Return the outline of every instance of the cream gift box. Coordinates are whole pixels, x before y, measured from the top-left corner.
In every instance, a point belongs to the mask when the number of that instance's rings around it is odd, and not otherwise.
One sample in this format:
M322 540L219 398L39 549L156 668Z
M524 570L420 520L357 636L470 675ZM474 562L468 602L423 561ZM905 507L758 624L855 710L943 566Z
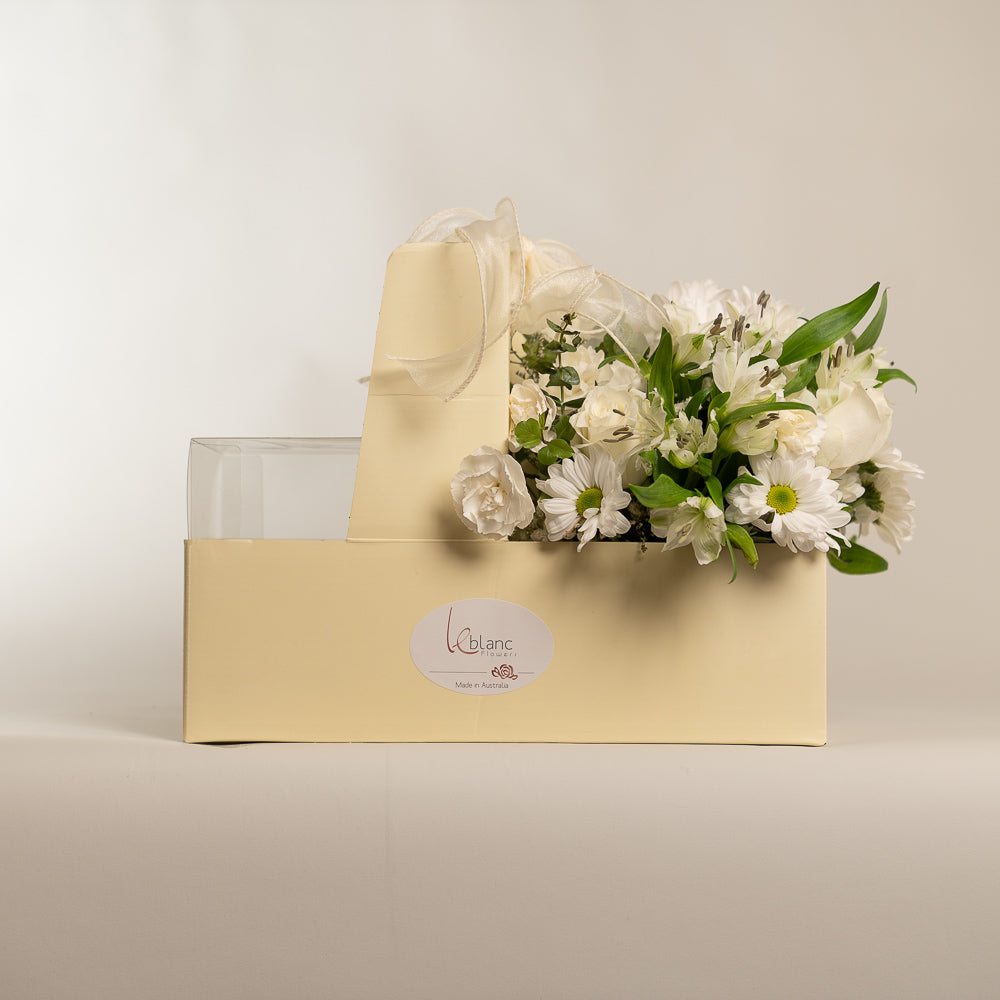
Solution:
M825 743L825 557L766 546L756 572L745 571L729 586L726 565L698 566L688 551L665 553L624 542L594 543L578 553L574 544L491 541L466 530L454 515L448 486L462 458L485 443L503 449L507 434L508 356L504 339L489 347L470 387L447 404L423 393L390 355L447 353L482 319L482 297L473 251L464 243L410 243L394 251L387 269L369 398L346 538L240 538L261 531L223 522L206 531L192 521L192 533L231 537L191 537L186 544L184 733L187 742L280 741L487 741L747 743L819 745ZM240 490L255 485L240 469Z

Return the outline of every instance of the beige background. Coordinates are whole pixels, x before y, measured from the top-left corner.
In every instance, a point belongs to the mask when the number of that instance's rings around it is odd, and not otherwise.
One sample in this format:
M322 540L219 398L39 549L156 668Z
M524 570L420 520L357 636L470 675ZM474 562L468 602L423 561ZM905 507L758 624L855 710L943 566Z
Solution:
M996 997L1000 727L994 631L997 465L993 456L998 132L997 10L987 3L384 3L0 0L0 410L3 420L0 731L3 980L12 1000L71 997L587 996L772 997ZM830 580L830 746L823 750L678 747L184 747L179 742L181 573L186 445L192 435L352 435L359 431L385 258L426 214L458 204L489 211L503 194L514 197L527 235L562 239L603 268L649 291L692 276L765 287L811 314L855 295L877 277L892 289L885 344L922 389L896 384L898 446L924 468L917 538L883 578ZM780 606L760 631L784 657Z

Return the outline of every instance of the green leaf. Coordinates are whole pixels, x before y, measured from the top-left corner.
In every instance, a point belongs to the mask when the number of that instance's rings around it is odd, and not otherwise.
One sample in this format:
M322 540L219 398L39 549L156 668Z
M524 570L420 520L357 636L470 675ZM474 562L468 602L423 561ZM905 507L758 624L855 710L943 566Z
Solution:
M519 444L523 448L533 449L541 444L543 428L539 419L530 418L519 422L515 427L515 436Z
M815 412L812 407L804 403L789 401L776 401L772 396L770 400L741 407L726 414L720 422L720 427L724 428L731 425L759 414L773 411L797 409Z
M545 445L537 454L537 459L540 464L546 466L550 465L560 460L572 457L573 450L570 444L560 438L556 438L551 442Z
M722 392L712 398L709 404L709 412L720 410L728 401L730 397L730 392Z
M726 536L727 540L737 545L743 553L751 568L756 568L758 561L758 554L752 538L747 530L742 525L726 523Z
M878 282L857 298L846 304L827 311L808 321L789 336L785 343L778 363L783 366L808 358L819 353L852 330L868 311L877 296L879 286Z
M843 543L839 557L832 549L828 553L828 560L833 567L843 573L855 575L876 573L888 570L888 564L886 560L874 552L856 543Z
M701 389L692 396L685 408L686 415L690 418L694 418L699 412L702 404L715 387L711 384Z
M859 353L865 350L870 350L876 343L881 333L887 310L887 289L882 295L878 311L866 329L855 342L855 351Z
M553 321L551 319L547 319L547 324L550 329L561 336L563 334L566 332L563 327L557 324Z
M702 455L697 458L696 467L698 471L703 477L709 477L712 473L712 459L706 455Z
M723 537L732 562L732 575L729 581L730 584L734 582L738 574L738 569L734 550L730 539L728 533Z
M711 475L706 478L706 485L709 495L713 502L720 511L724 511L725 507L722 493L721 484L716 476Z
M663 508L676 506L689 497L697 494L680 486L666 474L661 474L650 486L633 486L629 487L634 496L645 506L649 508Z
M664 328L661 333L659 344L650 359L650 371L648 384L649 390L656 390L661 398L667 415L672 418L676 415L674 406L675 390L673 379L673 348L672 339L668 331Z
M820 354L816 354L802 363L796 375L785 385L784 392L789 395L807 388L815 375L820 363L821 358Z
M570 366L556 367L549 379L549 386L571 388L579 384L580 380L576 369Z
M605 335L600 344L600 349L606 357L620 353L621 350L619 346L608 333Z
M744 473L735 477L726 488L723 492L726 494L736 487L743 484L756 485L762 485L761 481L748 473Z
M913 378L900 369L893 367L879 370L876 377L878 383L883 384L886 382L898 379L904 380L912 385L916 390L917 384Z
M575 431L570 422L570 415L564 414L553 424L553 430L558 438L567 441L571 441L575 433Z

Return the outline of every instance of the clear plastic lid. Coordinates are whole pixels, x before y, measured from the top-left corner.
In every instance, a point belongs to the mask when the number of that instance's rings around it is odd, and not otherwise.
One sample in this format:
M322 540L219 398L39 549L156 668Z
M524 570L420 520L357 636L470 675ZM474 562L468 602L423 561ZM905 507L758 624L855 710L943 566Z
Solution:
M201 438L191 440L188 471L188 538L293 539L346 539L361 438Z

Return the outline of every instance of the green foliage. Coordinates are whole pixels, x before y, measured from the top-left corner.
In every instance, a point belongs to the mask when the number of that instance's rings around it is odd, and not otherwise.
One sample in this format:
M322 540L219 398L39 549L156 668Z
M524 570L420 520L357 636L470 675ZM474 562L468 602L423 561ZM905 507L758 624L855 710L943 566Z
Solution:
M876 378L878 383L883 384L889 381L900 379L904 380L909 383L916 389L918 385L913 378L900 369L895 367L879 369Z
M888 569L888 563L884 558L872 551L856 543L845 543L841 547L841 551L839 556L832 550L828 552L828 560L833 567L843 573L854 575L868 574L882 572Z
M648 508L663 508L676 506L689 497L696 495L694 491L682 487L666 474L661 474L649 487L631 486L629 488L638 501Z
M804 360L819 353L852 331L869 310L877 295L879 286L878 282L857 298L846 304L827 311L808 321L788 337L784 344L778 363L783 366Z
M648 386L650 390L654 390L659 394L668 417L672 418L677 414L674 407L675 389L673 377L673 345L671 336L667 330L662 329L660 340L650 359L650 372L648 378Z
M726 523L726 535L727 541L739 547L751 568L756 568L759 558L754 542L747 529L741 525Z
M773 394L768 400L741 407L724 414L720 422L720 428L724 428L759 414L781 410L790 410L794 409L815 412L812 407L804 403L789 401L777 401Z
M539 450L536 457L539 465L546 468L550 465L558 461L573 457L573 450L570 444L561 438L556 438Z
M855 349L858 353L873 348L881 333L887 312L887 290L883 292L879 308L875 316L862 334L854 343Z
M784 389L785 393L789 395L793 394L809 387L814 378L819 366L821 358L821 354L816 354L803 362L795 376L787 383Z
M522 448L533 449L542 443L543 428L541 420L537 418L531 418L519 422L514 429L515 437Z

